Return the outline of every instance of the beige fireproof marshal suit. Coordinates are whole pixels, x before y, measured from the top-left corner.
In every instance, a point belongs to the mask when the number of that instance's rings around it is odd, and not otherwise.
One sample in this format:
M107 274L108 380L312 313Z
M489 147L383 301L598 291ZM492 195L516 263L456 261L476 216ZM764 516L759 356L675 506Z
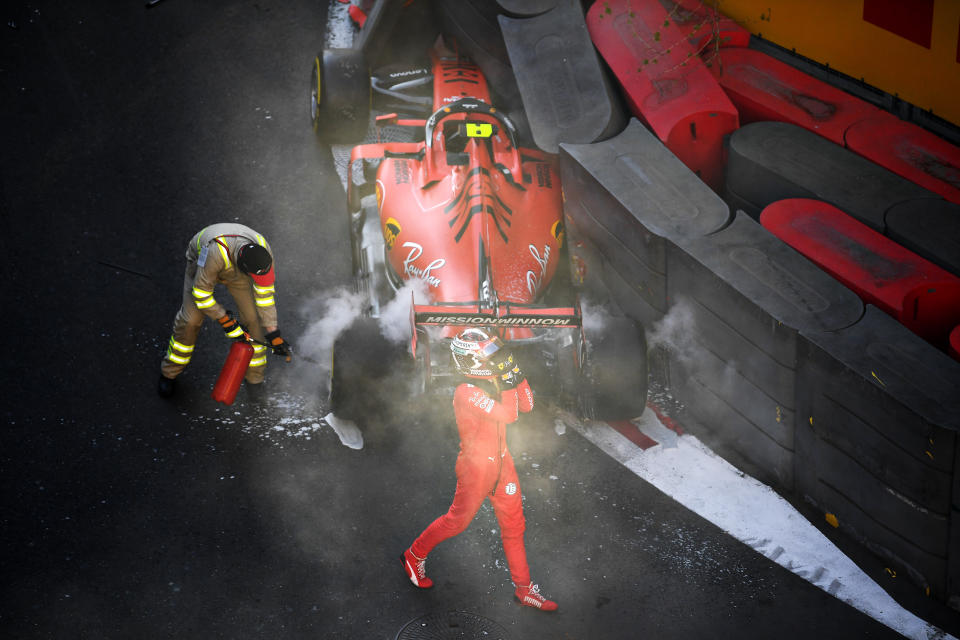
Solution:
M242 224L220 223L206 227L192 238L187 248L182 305L174 320L173 331L166 354L161 363L161 374L168 378L176 378L190 361L204 317L219 319L226 313L226 308L214 298L215 284L225 285L236 304L240 322L257 341L265 342L264 327L276 327L278 323L271 269L269 284L258 284L235 265L237 250L245 244L254 243L261 245L273 256L272 250L262 235ZM256 384L263 381L267 357L267 347L254 343L254 354L246 374L246 382Z

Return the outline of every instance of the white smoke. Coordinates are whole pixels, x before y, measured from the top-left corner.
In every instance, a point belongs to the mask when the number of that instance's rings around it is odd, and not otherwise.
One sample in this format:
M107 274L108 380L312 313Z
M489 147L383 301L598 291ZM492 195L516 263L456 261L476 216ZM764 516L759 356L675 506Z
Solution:
M307 327L296 343L298 354L318 363L328 363L333 345L338 336L362 316L367 302L366 295L342 289L331 292L322 292L306 303L300 312L309 319ZM381 332L390 342L401 343L409 340L411 336L411 303L430 304L429 285L422 280L414 279L404 283L403 287L397 291L395 296L381 308L378 320Z
M695 339L697 332L694 312L690 301L684 298L680 298L659 321L654 323L652 329L647 336L648 348L652 350L659 348L671 353L685 366L689 366L699 360L698 355L703 348Z
M608 324L608 319L620 315L607 304L594 300L583 298L581 301L581 310L584 335L589 346L591 337L599 336L603 334Z
M294 384L303 395L314 399L309 402L312 409L319 409L317 400L326 398L325 391L329 389L329 379L334 344L338 337L363 315L368 303L366 295L341 288L333 291L322 291L306 302L299 312L308 319L306 329L294 342L296 350L294 362L299 362ZM429 303L428 284L418 279L406 283L387 304L382 307L378 321L381 333L390 341L399 344L410 341L411 335L411 301L421 304Z
M328 365L336 338L358 318L362 315L366 300L364 296L355 292L341 289L331 293L323 292L304 306L302 313L310 319L307 328L297 342L297 351L307 359L321 365Z
M411 303L426 304L430 302L429 285L418 277L405 282L403 286L399 289L393 299L381 308L379 321L381 333L389 340L396 343L408 342L412 338L411 313Z
M647 335L648 350L651 352L656 349L662 350L679 364L682 370L677 373L685 377L695 378L703 381L712 392L724 399L733 397L737 380L742 377L738 370L737 362L733 359L727 360L709 350L697 337L701 335L701 330L697 325L695 303L685 298L679 298L676 302L660 320L654 323Z
M308 319L305 331L293 341L295 352L293 363L295 368L290 383L290 391L293 395L304 399L302 410L309 413L323 415L322 411L329 391L329 380L334 342L340 334L362 315L365 303L364 296L345 289L339 289L332 292L321 292L304 304L299 312Z

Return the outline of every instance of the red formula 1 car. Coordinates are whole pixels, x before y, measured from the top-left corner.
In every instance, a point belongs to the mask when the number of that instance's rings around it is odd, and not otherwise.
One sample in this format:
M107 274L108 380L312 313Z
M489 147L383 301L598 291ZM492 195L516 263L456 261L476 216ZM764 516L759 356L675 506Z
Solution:
M439 45L430 52L430 64L374 72L369 80L376 101L383 97L413 110L425 108L424 117L405 117L396 111L375 117L378 140L384 131L401 129L413 132L412 141L363 144L353 147L347 167L347 198L354 272L358 289L366 298L368 315L375 319L400 292L410 302L408 360L414 371L404 377L420 392L453 388L449 340L466 326L488 327L510 343L538 392L552 392L565 406L599 418L630 418L642 414L646 400L646 348L641 326L622 318L610 318L597 335L586 335L576 288L572 286L564 239L563 200L555 156L521 145L512 119L494 106L485 76L476 65ZM361 384L385 365L371 346L378 341L374 321L346 333L335 343L331 385L331 409L340 416ZM322 87L337 83L328 78L349 55L326 52L315 61L312 112L315 130L338 125L324 120L337 113L324 112ZM417 282L418 302L413 302L409 280Z

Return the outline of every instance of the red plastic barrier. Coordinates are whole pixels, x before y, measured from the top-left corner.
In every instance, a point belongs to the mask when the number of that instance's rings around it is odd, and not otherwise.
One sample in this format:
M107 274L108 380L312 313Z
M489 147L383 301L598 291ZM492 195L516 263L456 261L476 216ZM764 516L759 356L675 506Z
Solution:
M878 111L875 115L852 126L846 131L845 144L849 149L885 168L935 193L952 202L960 204L960 148L917 125L904 121L889 113Z
M254 351L253 347L247 342L234 341L228 354L227 358L215 384L211 395L215 401L229 405L233 403L253 355Z
M950 355L956 360L960 361L960 324L951 331L949 338L949 346L948 350Z
M879 112L878 108L755 49L720 49L720 64L711 66L711 70L722 88L739 111L741 125L759 121L778 121L791 123L809 130L839 145L844 145L844 133L853 124Z
M593 4L587 15L587 25L593 42L618 79L633 114L643 121L676 156L714 190L722 188L724 162L723 139L739 127L737 112L682 31L672 26L668 13L657 0L605 0Z
M672 23L680 30L697 52L707 55L719 48L728 47L748 47L750 42L750 32L732 19L716 11L702 0L660 0L660 4L667 10Z
M960 279L866 226L832 205L814 199L786 199L772 203L761 212L760 221L763 226L858 294L864 301L880 308L927 341L946 350L950 331L960 323Z

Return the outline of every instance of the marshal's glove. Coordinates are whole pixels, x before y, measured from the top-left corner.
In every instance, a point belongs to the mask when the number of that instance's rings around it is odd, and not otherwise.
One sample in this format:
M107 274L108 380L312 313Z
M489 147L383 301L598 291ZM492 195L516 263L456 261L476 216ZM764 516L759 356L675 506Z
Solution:
M507 390L512 389L519 385L525 378L525 377L512 353L507 352L502 356L495 359L492 363L497 382L501 390Z
M247 341L247 331L240 323L233 318L231 313L228 310L218 321L223 329L226 336L231 339L241 341Z
M282 338L279 329L266 334L265 336L274 354L285 357L289 361L292 356L292 346Z

